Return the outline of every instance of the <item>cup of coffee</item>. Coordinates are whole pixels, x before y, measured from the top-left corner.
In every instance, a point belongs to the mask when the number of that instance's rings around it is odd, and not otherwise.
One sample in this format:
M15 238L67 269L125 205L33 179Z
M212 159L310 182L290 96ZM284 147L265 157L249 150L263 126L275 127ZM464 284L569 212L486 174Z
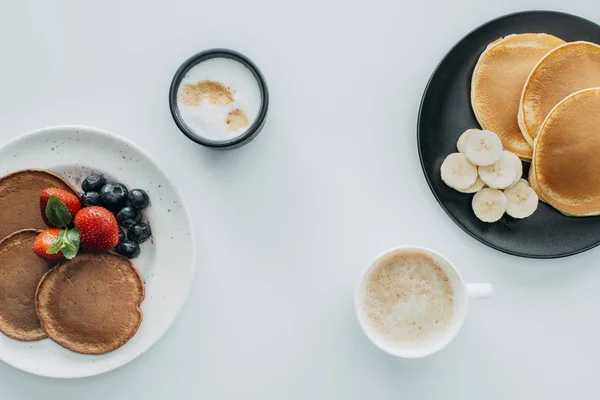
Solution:
M466 284L454 264L440 254L430 249L416 246L403 246L389 250L378 257L368 267L362 276L355 293L355 310L361 327L368 338L380 349L394 356L405 358L418 358L433 354L447 346L457 334L465 320L469 299L490 297L494 288L489 284Z
M192 56L179 67L172 81L169 93L169 103L172 116L177 126L188 138L197 143L216 150L228 150L237 148L248 143L257 136L265 124L269 103L269 94L265 78L257 66L246 56L233 50L220 48L207 50Z

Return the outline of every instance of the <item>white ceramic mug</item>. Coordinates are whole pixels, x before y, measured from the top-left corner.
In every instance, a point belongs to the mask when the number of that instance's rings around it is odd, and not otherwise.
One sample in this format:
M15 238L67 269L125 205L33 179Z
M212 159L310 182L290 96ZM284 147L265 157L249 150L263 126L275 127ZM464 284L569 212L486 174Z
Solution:
M455 265L442 255L433 250L417 246L401 246L389 250L378 256L366 269L362 275L355 292L355 309L360 326L368 338L379 348L389 354L404 358L419 358L427 356L442 350L455 338L463 324L466 316L469 299L487 298L493 294L493 287L489 284L466 284ZM413 252L423 252L434 259L448 276L454 293L454 313L449 326L439 339L416 345L410 345L388 339L373 328L369 322L363 307L364 301L364 284L370 270L388 255L402 251Z

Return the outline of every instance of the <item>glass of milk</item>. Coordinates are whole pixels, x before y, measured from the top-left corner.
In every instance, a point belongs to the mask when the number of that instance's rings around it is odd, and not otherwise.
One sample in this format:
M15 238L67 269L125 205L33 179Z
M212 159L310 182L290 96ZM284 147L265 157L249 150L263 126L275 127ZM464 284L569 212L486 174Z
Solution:
M265 79L256 65L244 55L229 49L211 49L195 55L183 63L176 73L171 84L169 98L171 113L176 124L187 137L197 143L215 149L231 149L239 147L249 142L258 135L265 123L269 100L268 91Z

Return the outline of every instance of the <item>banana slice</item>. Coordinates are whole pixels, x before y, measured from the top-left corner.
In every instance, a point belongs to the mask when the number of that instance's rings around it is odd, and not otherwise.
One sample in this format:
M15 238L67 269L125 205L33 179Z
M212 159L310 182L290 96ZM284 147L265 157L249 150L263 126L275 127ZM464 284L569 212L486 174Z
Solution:
M515 177L517 173L514 160L512 156L517 157L507 151L502 151L500 160L490 166L483 166L478 168L479 176L484 183L491 188L498 189L504 189L512 185L515 181Z
M468 129L462 133L457 142L457 148L460 153L465 153L465 148L467 139L469 138L472 133L478 131L478 129Z
M476 181L473 185L466 189L462 190L458 190L459 192L464 193L475 193L484 188L485 186L484 182L478 177Z
M513 181L510 186L514 186L515 185L522 179L523 171L523 167L522 162L518 156L517 156L513 153L506 151L504 151L506 157L507 157L512 160L513 165L514 163L515 173L515 177Z
M441 178L447 185L457 190L464 190L472 186L477 181L477 167L470 163L465 155L461 153L453 153L446 157L441 167Z
M514 186L519 183L526 184L524 185L530 186L530 184L526 179L522 178L520 179L519 179L515 185L512 186Z
M484 222L492 223L501 219L505 212L507 207L507 198L501 191L489 188L484 188L475 194L472 201L472 208L477 218Z
M514 218L520 219L528 217L534 213L538 206L538 196L525 180L520 180L517 184L509 188L504 191L507 201L506 213Z
M465 154L470 162L478 166L488 166L494 164L501 158L503 149L501 141L495 133L485 130L476 130L468 135L464 146Z

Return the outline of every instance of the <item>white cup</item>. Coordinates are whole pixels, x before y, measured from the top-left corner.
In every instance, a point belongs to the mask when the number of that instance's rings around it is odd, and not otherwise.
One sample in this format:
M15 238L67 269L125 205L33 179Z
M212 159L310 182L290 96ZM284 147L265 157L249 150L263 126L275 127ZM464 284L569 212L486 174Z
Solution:
M463 324L466 316L469 299L489 298L493 292L493 287L489 284L466 284L455 265L442 255L433 250L417 246L401 246L389 250L378 256L366 269L362 275L355 292L355 310L360 326L365 334L378 348L391 355L403 358L421 358L435 353L443 349L455 338ZM404 251L412 252L416 251L425 253L434 259L447 275L450 281L454 296L454 312L450 324L443 334L434 340L410 344L392 340L379 333L371 325L364 310L364 286L366 278L373 267L377 265L380 260L391 254Z

